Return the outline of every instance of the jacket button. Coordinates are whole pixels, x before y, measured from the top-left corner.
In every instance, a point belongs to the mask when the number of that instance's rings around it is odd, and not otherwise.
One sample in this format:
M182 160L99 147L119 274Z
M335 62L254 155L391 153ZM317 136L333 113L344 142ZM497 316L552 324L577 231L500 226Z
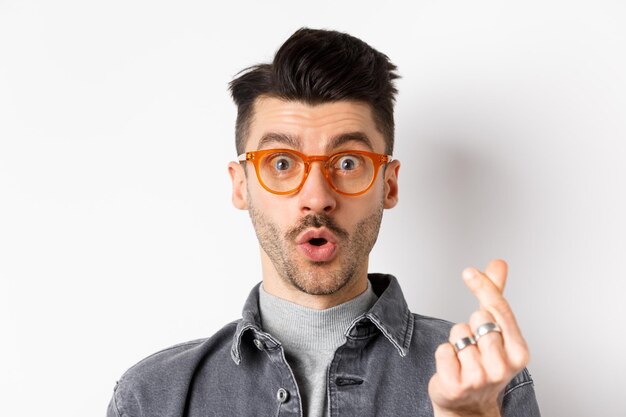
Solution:
M263 342L262 341L258 339L254 339L254 343L258 350L264 350L265 346Z
M276 395L277 396L277 400L281 403L285 403L289 398L289 393L286 389L282 388L279 388Z

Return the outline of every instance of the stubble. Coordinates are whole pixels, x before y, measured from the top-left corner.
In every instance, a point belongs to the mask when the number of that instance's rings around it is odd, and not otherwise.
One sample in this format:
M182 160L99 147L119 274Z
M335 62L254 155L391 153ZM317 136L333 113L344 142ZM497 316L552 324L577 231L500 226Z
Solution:
M306 216L295 226L284 232L251 203L249 198L249 213L260 245L270 259L279 275L283 280L305 293L312 295L329 295L337 292L358 278L359 271L366 263L370 252L376 242L383 214L383 205L382 201L375 211L358 222L351 233L338 226L330 215L322 214L311 214ZM332 231L338 239L340 252L337 260L330 262L313 262L302 258L297 252L295 242L296 237L303 231L311 227L316 228L325 227Z

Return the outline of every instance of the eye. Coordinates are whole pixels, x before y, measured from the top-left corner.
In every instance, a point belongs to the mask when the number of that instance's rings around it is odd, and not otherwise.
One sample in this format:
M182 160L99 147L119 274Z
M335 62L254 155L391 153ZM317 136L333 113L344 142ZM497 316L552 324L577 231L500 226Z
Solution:
M283 158L275 158L272 163L273 163L274 168L278 171L284 171L289 169L291 165L291 163L287 158L281 157Z
M299 159L294 155L290 154L287 152L280 152L276 153L273 153L267 156L263 164L263 168L266 172L270 172L274 175L283 175L289 173L295 172L299 166Z
M361 158L356 155L343 155L337 159L335 166L336 166L336 169L343 171L352 171L359 168L362 162Z

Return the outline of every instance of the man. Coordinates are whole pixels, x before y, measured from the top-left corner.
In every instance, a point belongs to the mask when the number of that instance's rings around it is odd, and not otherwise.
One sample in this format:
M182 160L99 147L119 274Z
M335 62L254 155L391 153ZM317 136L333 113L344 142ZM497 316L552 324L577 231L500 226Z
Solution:
M230 84L238 110L236 142L239 161L228 164L233 187L232 200L236 208L248 210L260 245L264 281L253 289L243 309L243 318L228 325L208 339L178 345L152 355L129 370L117 384L108 412L109 416L475 416L539 416L531 379L526 369L528 351L512 312L502 294L507 272L504 261L492 261L484 273L470 267L462 273L466 283L482 305L467 322L450 327L447 322L410 313L397 281L392 275L368 274L368 257L378 235L383 211L397 205L399 161L392 159L394 126L393 114L395 67L386 57L358 39L339 32L302 29L293 34L278 51L272 63L249 68Z

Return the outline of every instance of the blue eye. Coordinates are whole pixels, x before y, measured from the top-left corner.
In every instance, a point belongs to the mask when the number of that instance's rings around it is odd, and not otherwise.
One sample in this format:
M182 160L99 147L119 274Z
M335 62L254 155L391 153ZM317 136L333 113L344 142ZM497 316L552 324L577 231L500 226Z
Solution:
M286 158L282 158L275 161L274 162L274 166L276 170L280 171L284 171L289 169L290 167L290 162Z
M272 175L283 175L299 171L300 164L297 156L294 155L287 152L279 152L268 155L264 161L264 169L272 172Z
M344 171L351 171L356 169L361 165L361 160L357 156L353 155L346 155L339 158L337 165L338 169Z

